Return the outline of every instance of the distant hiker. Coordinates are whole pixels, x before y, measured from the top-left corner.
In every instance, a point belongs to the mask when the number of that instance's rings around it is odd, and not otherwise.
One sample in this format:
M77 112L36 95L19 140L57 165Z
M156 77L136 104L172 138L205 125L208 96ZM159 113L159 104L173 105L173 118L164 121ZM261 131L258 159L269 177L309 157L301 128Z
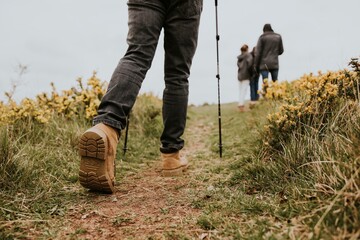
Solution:
M182 0L154 0L150 1L128 0L128 34L127 39L128 47L127 51L116 67L109 84L107 91L102 100L98 109L98 114L93 121L93 127L84 132L80 139L79 150L81 158L79 176L80 184L87 189L110 193L114 192L114 161L116 153L116 149L121 131L126 127L127 118L134 104L145 76L152 62L161 32L164 31L164 48L165 52L164 73L165 88L163 94L163 106L162 111L164 128L160 138L161 142L160 148L162 163L162 176L172 176L181 174L188 167L188 161L180 155L180 151L184 146L184 141L181 137L185 128L188 102L189 86L188 80L193 59L197 46L199 23L203 5L203 0L186 1Z
M263 81L268 78L269 72L270 72L272 80L274 82L278 80L279 62L278 56L284 52L282 39L281 35L274 32L270 24L265 24L263 28L263 34L259 37L256 48L255 57L255 64L257 71L259 71L262 76Z
M248 45L244 44L240 49L241 53L237 58L238 73L239 89L239 97L238 108L240 112L246 111L245 110L245 97L250 83L250 79L252 74L253 64L253 60L252 56L248 51Z
M251 103L250 101L250 106L253 106L259 99L258 89L259 81L259 72L256 71L256 69L255 64L253 64L251 73L250 82L250 97ZM250 53L253 58L254 59L255 59L255 55L256 47L254 47L252 51Z

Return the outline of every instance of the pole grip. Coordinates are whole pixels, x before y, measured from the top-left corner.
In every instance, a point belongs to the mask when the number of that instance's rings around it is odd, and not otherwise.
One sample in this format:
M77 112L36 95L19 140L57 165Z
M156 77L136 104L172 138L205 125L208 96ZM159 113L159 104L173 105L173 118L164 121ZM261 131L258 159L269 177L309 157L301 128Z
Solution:
M218 0L215 0L215 6L218 6Z

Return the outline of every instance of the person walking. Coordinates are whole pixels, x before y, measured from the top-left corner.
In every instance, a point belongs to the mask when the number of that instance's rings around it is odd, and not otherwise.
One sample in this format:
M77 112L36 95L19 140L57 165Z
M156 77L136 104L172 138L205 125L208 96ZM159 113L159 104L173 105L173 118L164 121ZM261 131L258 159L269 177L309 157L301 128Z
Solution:
M271 74L271 78L273 82L278 81L279 63L279 57L284 51L283 45L282 38L280 34L274 32L270 24L265 24L263 28L263 34L259 37L256 48L255 57L255 66L257 71L260 72L263 81L269 77L269 73Z
M237 58L238 73L239 89L239 97L238 108L240 112L244 112L245 110L245 97L250 83L251 73L253 66L253 59L251 55L248 51L248 45L244 44L240 49L241 53Z
M79 145L80 161L79 178L80 184L85 188L100 192L113 193L115 189L114 165L117 146L121 131L125 128L127 119L138 95L140 88L153 59L161 31L164 30L164 48L165 52L164 73L165 88L163 92L163 105L162 109L164 129L160 138L161 142L160 148L162 163L162 176L172 176L181 174L188 167L188 161L180 155L180 151L184 146L184 141L181 137L185 128L188 102L189 86L188 80L193 59L197 46L200 18L203 5L203 0L155 0L151 1L141 0L128 0L128 33L127 38L128 48L125 54L118 64L110 80L106 93L102 99L97 112L98 114L93 120L93 126L81 135Z
M253 64L252 68L250 80L250 107L252 107L256 104L259 99L258 87L259 83L259 74L256 70L255 64L254 66ZM253 47L253 49L250 53L253 59L255 59L255 55L256 47Z

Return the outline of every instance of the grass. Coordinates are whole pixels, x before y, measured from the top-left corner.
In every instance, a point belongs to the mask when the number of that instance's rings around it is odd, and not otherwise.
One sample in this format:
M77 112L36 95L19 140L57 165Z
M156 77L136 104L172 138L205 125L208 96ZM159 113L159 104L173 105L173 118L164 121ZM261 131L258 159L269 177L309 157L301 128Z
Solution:
M1 187L0 198L0 228L4 234L1 238L10 239L21 236L22 232L28 229L20 227L32 223L36 225L45 223L54 216L61 216L66 212L67 208L75 199L79 199L82 195L73 190L77 180L76 170L78 166L75 143L80 130L78 125L72 124L66 124L66 129L62 126L65 121L62 119L55 119L52 123L45 127L31 121L25 122L24 121L18 122L11 126L6 126L1 128L2 136L2 140L0 148L3 154L0 165L1 167L1 176L0 183ZM9 231L8 226L12 226Z
M193 106L189 107L188 124L185 140L195 138L191 142L198 145L195 152L187 145L191 159L195 166L187 186L174 186L176 192L184 187L191 207L201 212L194 224L203 232L202 237L210 239L356 239L360 237L360 190L360 112L358 100L341 100L332 102L331 112L318 109L316 113L321 119L321 124L310 122L301 122L301 128L294 128L286 132L279 132L275 147L267 145L268 135L264 127L268 122L267 116L277 111L281 102L265 99L248 112L238 113L236 103L222 104L222 126L223 158L219 160L217 105ZM81 118L67 118L56 115L46 125L22 118L13 124L0 126L0 239L17 239L39 236L46 238L56 238L67 213L80 205L85 209L94 209L94 202L89 200L88 193L79 186L77 177L79 162L77 151L77 141L82 132L90 126L90 122ZM138 100L130 118L129 149L124 157L123 152L124 134L122 134L117 157L117 181L120 182L128 176L148 167L158 160L159 137L162 129L160 100L150 95L143 95ZM191 239L192 236L171 229L163 233L163 239ZM126 215L116 215L110 225L120 227L133 221ZM70 239L76 239L88 231L80 227L71 234ZM168 215L171 209L163 208L158 211L163 215ZM276 128L272 131L282 131Z
M235 110L236 104L223 105L224 158L222 164L214 167L213 171L217 173L221 172L224 177L209 181L216 182L217 192L210 197L205 203L200 200L196 203L207 213L205 218L200 219L199 226L211 224L212 228L220 232L218 239L225 237L232 237L242 239L310 239L357 239L360 235L360 194L359 190L360 182L359 128L360 116L358 101L339 101L338 105L332 106L332 114L319 111L318 115L327 117L326 124L319 125L321 130L314 128L310 123L301 129L295 130L280 143L281 148L276 147L276 151L269 151L269 147L264 144L266 140L263 127L268 113L276 111L275 105L268 101L261 104L251 111L240 115ZM217 142L215 136L212 141ZM214 152L218 151L213 147Z
M76 203L87 204L86 192L79 187L78 180L79 159L77 151L77 145L79 137L85 130L91 126L90 122L81 118L70 119L55 115L48 124L43 124L30 120L22 119L11 125L5 125L0 127L0 218L0 239L8 239L19 238L28 231L28 225L41 225L45 229L50 228L48 221L54 218L61 218ZM139 99L132 115L132 123L129 133L129 144L131 148L124 158L122 144L119 144L118 149L117 162L126 161L126 167L121 164L117 164L117 181L121 181L124 176L140 169L148 162L149 156L155 156L158 152L158 139L154 136L158 136L161 128L159 100L151 95L144 95ZM124 134L121 138L121 143L124 143Z

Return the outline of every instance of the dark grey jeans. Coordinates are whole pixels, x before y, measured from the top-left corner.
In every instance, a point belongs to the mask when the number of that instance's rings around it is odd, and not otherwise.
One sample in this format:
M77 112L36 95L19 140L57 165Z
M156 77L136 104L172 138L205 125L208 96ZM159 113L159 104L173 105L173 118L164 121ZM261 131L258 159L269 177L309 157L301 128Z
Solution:
M126 127L126 118L133 106L147 72L151 65L162 29L164 29L164 39L165 59L164 70L165 88L163 92L163 117L164 129L162 134L160 152L169 153L183 149L184 141L181 137L185 129L188 100L188 79L193 57L196 50L200 17L202 9L202 0L128 0L128 35L127 39L128 47L126 54L120 61L113 74L106 93L102 100L98 109L98 115L93 119L93 124L104 123L120 130Z

